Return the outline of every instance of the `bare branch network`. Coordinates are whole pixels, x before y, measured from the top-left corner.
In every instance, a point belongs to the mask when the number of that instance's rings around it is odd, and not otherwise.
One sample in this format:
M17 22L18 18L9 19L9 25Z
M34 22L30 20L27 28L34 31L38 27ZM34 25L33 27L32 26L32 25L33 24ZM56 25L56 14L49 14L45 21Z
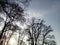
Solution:
M28 5L29 7L29 4L31 0L0 0L0 22L4 22L0 24L4 24L0 26L2 26L0 33L0 45L56 45L56 43L54 39L55 39L54 35L50 35L50 31L51 33L53 31L50 25L48 27L45 23L44 25L44 20L34 18L34 17L30 20L31 19L27 20L25 17L24 10Z

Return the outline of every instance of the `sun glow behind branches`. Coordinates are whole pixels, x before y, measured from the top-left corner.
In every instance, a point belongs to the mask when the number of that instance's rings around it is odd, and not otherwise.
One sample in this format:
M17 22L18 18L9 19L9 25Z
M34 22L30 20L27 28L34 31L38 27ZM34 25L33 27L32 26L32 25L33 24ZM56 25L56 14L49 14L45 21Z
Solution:
M8 43L10 45L17 45L18 44L18 40L19 34L15 32L10 39Z
M11 38L9 42L9 45L17 45L17 43L15 39L13 38Z

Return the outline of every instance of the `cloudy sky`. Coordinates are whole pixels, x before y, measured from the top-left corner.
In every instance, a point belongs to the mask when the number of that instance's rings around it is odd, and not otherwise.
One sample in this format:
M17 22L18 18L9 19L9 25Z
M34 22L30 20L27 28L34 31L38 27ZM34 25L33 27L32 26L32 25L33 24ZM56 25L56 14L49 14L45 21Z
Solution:
M55 39L57 43L57 45L60 45L60 34L59 36L60 32L60 0L32 0L32 2L31 2L29 7L27 11L30 17L34 17L44 19L46 22L45 23L52 26L53 30L54 30L53 33L55 35Z

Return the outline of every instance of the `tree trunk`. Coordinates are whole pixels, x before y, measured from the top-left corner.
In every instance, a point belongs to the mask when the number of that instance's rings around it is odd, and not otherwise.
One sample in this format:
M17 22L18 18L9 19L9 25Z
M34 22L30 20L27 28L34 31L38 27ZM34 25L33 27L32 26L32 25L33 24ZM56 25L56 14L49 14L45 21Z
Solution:
M31 41L31 45L37 45L37 41L36 41L32 39Z
M42 44L43 45L44 45L44 38Z
M34 45L34 40L31 36L31 45Z
M32 45L34 45L34 41L32 39L31 44Z
M42 45L44 45L45 36L43 36L43 40Z
M37 39L35 39L35 45L37 45Z
M2 37L6 26L6 22L2 30L0 36L0 40Z

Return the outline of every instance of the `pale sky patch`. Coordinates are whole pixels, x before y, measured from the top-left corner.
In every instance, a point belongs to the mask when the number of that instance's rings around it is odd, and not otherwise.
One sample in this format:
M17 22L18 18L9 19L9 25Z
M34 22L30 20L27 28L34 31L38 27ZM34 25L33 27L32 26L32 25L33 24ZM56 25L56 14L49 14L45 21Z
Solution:
M29 16L27 16L31 18L32 17L40 18L44 16L44 13L39 12L41 11L32 10L28 10L26 11Z

